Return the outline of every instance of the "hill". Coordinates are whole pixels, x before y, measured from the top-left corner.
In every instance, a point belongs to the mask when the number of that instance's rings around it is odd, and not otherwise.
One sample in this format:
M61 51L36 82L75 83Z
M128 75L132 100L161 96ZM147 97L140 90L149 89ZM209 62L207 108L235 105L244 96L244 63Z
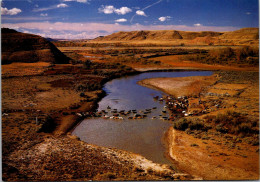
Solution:
M259 36L259 28L243 28L235 31L225 32L202 31L200 32L183 31L171 30L163 30L141 31L119 32L106 36L96 38L91 42L121 42L125 41L130 42L143 42L152 43L156 42L163 43L170 42L190 44L197 44L208 45L212 44L219 45L233 44L237 45L242 44L258 44Z
M235 31L229 32L227 32L225 33L218 38L225 39L250 39L255 40L259 39L259 28L243 28Z
M114 33L110 35L102 37L98 37L98 38L94 40L107 41L113 41L118 40L116 41L138 40L167 40L186 39L190 40L198 37L205 37L207 36L216 37L223 34L223 33L207 31L197 32L180 31L172 30L160 30L156 31L138 31L124 32L120 32Z
M2 28L1 30L2 52L2 64L8 64L14 62L24 62L28 63L35 62L49 62L59 64L64 64L69 63L70 59L57 49L52 43L45 39L39 36L25 33L21 33L11 29L6 28Z

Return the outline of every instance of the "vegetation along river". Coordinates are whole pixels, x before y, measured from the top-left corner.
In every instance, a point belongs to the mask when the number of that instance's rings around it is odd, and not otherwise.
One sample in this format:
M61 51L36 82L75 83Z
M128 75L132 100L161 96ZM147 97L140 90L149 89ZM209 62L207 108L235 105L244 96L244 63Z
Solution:
M137 84L138 81L149 78L168 77L206 76L213 74L209 71L184 71L180 72L148 72L126 77L115 79L105 84L104 89L107 94L99 103L98 111L106 110L102 117L83 120L74 130L73 134L77 136L83 141L100 146L111 147L125 150L140 154L156 163L167 164L171 163L165 158L164 154L166 150L165 149L162 142L162 138L172 122L159 119L159 115L166 116L167 118L168 112L162 113L165 103L154 99L155 95L161 97L164 93L160 91L147 88ZM120 115L120 119L107 118L116 114L116 110L113 109L117 109L117 113L124 109L124 114L130 110L136 110L125 116ZM137 115L138 114L148 116L143 119L128 119ZM107 119L103 119L106 115ZM157 117L154 119L150 118Z

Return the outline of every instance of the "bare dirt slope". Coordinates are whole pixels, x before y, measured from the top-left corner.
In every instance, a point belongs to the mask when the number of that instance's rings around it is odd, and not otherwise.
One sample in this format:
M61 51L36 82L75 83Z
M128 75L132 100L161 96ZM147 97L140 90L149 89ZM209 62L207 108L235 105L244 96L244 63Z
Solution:
M56 48L52 43L41 37L36 35L21 33L11 29L3 28L1 32L2 50L2 64L8 64L14 62L47 62L63 64L69 62L69 58L67 57Z

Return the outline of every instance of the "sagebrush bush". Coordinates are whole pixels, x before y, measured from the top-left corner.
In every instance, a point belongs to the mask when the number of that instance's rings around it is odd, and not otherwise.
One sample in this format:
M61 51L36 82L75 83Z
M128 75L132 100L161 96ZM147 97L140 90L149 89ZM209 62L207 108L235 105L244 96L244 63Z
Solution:
M258 120L252 120L244 115L243 115L240 113L233 111L228 111L225 113L221 114L217 114L217 116L215 116L209 115L204 117L205 121L206 122L215 125L215 129L220 132L223 133L237 134L250 135L257 134L259 131L258 127L257 127L259 124Z
M203 121L203 120L196 118L190 119L182 118L180 119L173 124L173 126L175 129L185 131L186 129L193 130L201 130L205 131L209 129L207 125L206 126L204 122Z
M190 120L189 122L186 118L183 118L174 123L173 127L178 130L180 130L184 131L188 128L189 124Z

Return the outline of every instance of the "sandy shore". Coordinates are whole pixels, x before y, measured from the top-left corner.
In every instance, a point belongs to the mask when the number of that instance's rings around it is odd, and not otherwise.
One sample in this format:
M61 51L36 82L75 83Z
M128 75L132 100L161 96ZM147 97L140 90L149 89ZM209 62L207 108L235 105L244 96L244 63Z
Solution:
M212 76L197 76L191 77L171 78L154 78L142 80L138 82L141 85L155 89L158 89L163 91L166 93L177 97L185 95L186 96L194 95L198 95L202 90L206 86L214 84L216 80L216 76L214 75Z

